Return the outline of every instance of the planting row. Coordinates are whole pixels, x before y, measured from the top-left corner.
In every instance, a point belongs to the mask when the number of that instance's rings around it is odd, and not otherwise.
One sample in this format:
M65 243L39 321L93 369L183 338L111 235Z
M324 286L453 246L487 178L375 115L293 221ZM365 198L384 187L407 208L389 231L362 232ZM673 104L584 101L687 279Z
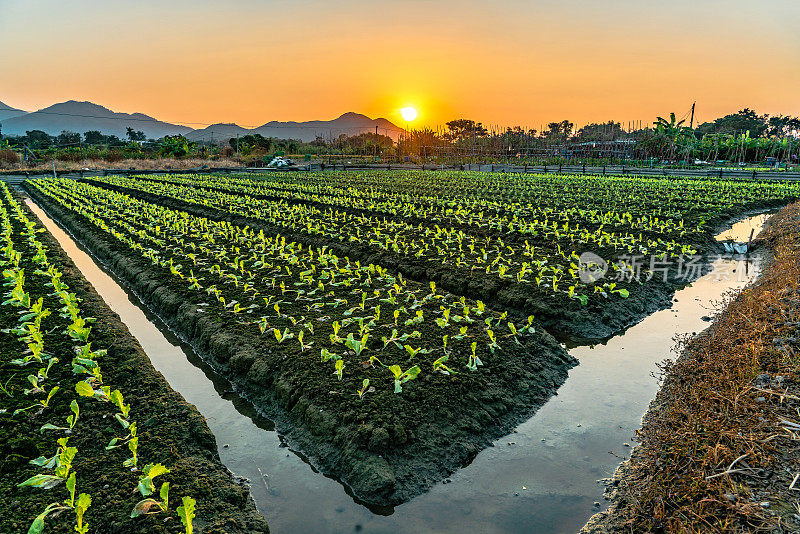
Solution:
M365 215L330 209L323 210L313 205L287 203L197 186L183 185L146 180L109 177L101 181L112 186L159 195L263 222L280 231L291 232L305 239L321 238L363 248L396 257L392 264L404 259L432 267L449 269L465 280L478 279L477 287L487 287L486 298L491 298L493 284L513 285L529 296L543 295L565 302L574 301L586 306L590 299L624 298L628 295L633 273L630 266L621 261L610 263L611 279L596 282L581 280L579 250L591 249L603 257L621 254L656 257L664 261L697 252L690 244L682 244L674 240L654 239L628 234L622 235L599 228L593 231L567 222L560 225L554 221L543 221L520 242L503 235L479 235L450 227L442 227L437 224L412 224L401 219L380 218L377 214Z
M82 313L80 300L62 278L63 274L48 258L48 251L37 235L44 231L32 221L4 184L0 183L0 225L2 233L1 263L4 289L2 305L4 344L1 418L11 418L3 423L23 427L22 433L37 432L51 440L48 454L29 460L28 477L19 481L15 486L45 492L50 502L33 514L28 533L42 532L47 521L72 522L76 533L89 532L87 513L92 504L92 495L81 491L81 480L101 476L96 472L76 469L86 452L71 443L88 435L97 435L93 423L98 416L113 417L117 430L107 439L106 453L117 458L117 469L126 472L130 470L139 472L138 484L130 486L130 491L138 491L142 498L129 512L131 519L146 514L170 512L169 481L156 486L155 478L169 473L170 469L159 463L145 463L139 458L140 438L130 405L126 403L123 392L106 382L102 370L106 349L93 347L92 325L96 320ZM176 510L187 532L192 532L195 500L185 495L182 503ZM115 478L114 472L105 474Z
M625 233L656 232L664 236L679 237L697 229L734 207L785 199L797 195L800 188L791 182L738 182L730 180L697 180L642 177L599 177L576 175L515 175L480 173L439 173L406 172L330 173L282 173L244 178L212 175L188 176L141 177L188 185L205 185L235 192L268 196L293 201L311 202L432 220L441 224L466 223L481 227L512 230L525 228L526 222L538 220L579 223L585 226L600 225Z
M747 206L764 206L800 196L800 185L788 183L744 183L716 180L684 180L548 176L469 175L468 181L463 174L401 173L335 174L301 174L243 178L203 176L128 178L109 177L98 180L117 187L154 194L262 221L279 230L297 233L302 240L319 236L399 258L383 262L394 265L401 261L419 262L427 269L445 264L451 278L478 279L488 292L475 295L486 300L498 284L541 301L587 304L592 301L601 308L609 297L626 297L642 277L648 279L669 264L692 261L699 248L709 243L712 225ZM609 269L603 281L580 275L598 266L581 264L580 254L589 250L607 262L599 266ZM524 304L520 307L530 312L538 309Z
M290 434L325 471L340 476L365 500L378 503L402 502L453 470L511 425L537 408L566 376L566 369L574 363L551 337L535 328L534 319L500 312L481 302L443 291L433 282L422 284L392 273L381 265L365 264L334 253L326 246L315 247L223 220L215 221L80 182L48 179L27 182L33 194L67 224L86 237L88 246L101 247L119 274L141 285L144 298L157 310L174 317L173 326L260 407L272 415L275 401L291 421Z
M226 191L296 202L316 203L321 207L357 208L369 212L457 227L464 224L487 230L536 234L539 226L548 227L551 222L570 222L593 230L599 227L622 234L657 234L663 238L677 239L703 230L707 223L717 221L733 208L779 201L798 196L799 186L790 182L738 182L730 180L682 180L646 177L617 177L542 175L515 175L480 173L373 172L360 174L352 173L281 173L247 178L209 175L191 176L144 176L140 178L220 189Z
M290 346L301 354L309 353L329 367L336 380L341 381L345 372L360 378L359 398L385 383L394 393L401 393L403 384L416 378L424 371L449 376L455 372L474 372L507 344L521 345L521 339L535 331L532 316L516 324L507 314L490 310L481 302L438 291L433 281L427 287L388 273L386 269L339 257L324 248L312 249L277 236L224 222L216 222L134 199L125 195L69 180L53 181L36 180L32 184L62 204L92 220L97 226L175 277L181 284L198 293L209 310L233 314L242 325L264 337L264 343Z

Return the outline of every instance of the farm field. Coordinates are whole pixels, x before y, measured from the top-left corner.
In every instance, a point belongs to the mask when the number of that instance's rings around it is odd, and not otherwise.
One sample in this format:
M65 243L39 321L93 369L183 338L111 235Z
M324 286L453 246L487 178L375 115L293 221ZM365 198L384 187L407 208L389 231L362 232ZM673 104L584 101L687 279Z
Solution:
M90 181L140 198L219 220L235 221L317 246L326 246L340 255L383 266L424 284L433 281L454 294L468 296L500 308L536 315L537 320L554 331L587 338L608 337L668 302L671 291L698 275L700 251L713 245L714 230L727 219L754 209L780 205L798 194L798 184L640 178L533 175L525 176L479 173L378 172L359 174L279 174L255 179L206 176L183 177L95 178ZM580 254L587 250L606 262L607 275L596 282L581 280ZM650 277L667 283L643 286L635 281Z
M279 173L255 176L191 175L28 180L25 187L34 200L81 242L262 413L276 421L293 445L327 475L337 478L362 502L390 506L409 501L461 467L544 405L562 384L577 361L564 346L609 338L670 303L674 292L704 274L721 248L713 237L729 220L800 199L800 184L714 180L432 172L375 172L357 173Z

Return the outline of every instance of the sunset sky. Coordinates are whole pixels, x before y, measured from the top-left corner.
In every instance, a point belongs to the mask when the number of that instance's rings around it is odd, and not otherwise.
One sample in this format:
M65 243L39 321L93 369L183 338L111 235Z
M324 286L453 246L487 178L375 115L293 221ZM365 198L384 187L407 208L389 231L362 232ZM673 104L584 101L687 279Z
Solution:
M411 104L421 111L416 125L435 125L466 116L490 125L520 125L536 128L546 122L568 118L580 125L592 120L650 121L673 110L681 117L696 99L698 120L703 121L749 106L761 113L800 115L800 0L588 0L402 1L237 0L233 1L138 0L133 2L0 0L0 102L31 111L66 99L89 100L118 111L147 113L162 120L202 127L202 123L233 122L253 127L271 120L331 119L349 110L402 123L397 110Z

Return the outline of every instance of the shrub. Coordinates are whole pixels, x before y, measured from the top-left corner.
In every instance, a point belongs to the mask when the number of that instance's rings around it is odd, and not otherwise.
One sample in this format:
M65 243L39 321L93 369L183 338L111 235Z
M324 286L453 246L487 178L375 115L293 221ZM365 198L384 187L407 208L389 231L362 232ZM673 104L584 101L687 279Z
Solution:
M14 164L19 162L19 156L16 152L12 150L5 149L0 151L0 162L10 164Z

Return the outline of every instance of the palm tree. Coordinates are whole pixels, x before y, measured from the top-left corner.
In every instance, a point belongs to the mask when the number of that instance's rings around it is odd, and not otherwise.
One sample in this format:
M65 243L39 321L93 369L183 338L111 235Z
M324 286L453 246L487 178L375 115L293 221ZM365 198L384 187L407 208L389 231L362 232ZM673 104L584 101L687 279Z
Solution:
M661 135L668 144L668 158L672 160L676 148L679 144L688 151L693 142L693 131L690 127L683 126L685 120L677 121L674 112L669 114L669 121L659 116L654 123L657 134Z

